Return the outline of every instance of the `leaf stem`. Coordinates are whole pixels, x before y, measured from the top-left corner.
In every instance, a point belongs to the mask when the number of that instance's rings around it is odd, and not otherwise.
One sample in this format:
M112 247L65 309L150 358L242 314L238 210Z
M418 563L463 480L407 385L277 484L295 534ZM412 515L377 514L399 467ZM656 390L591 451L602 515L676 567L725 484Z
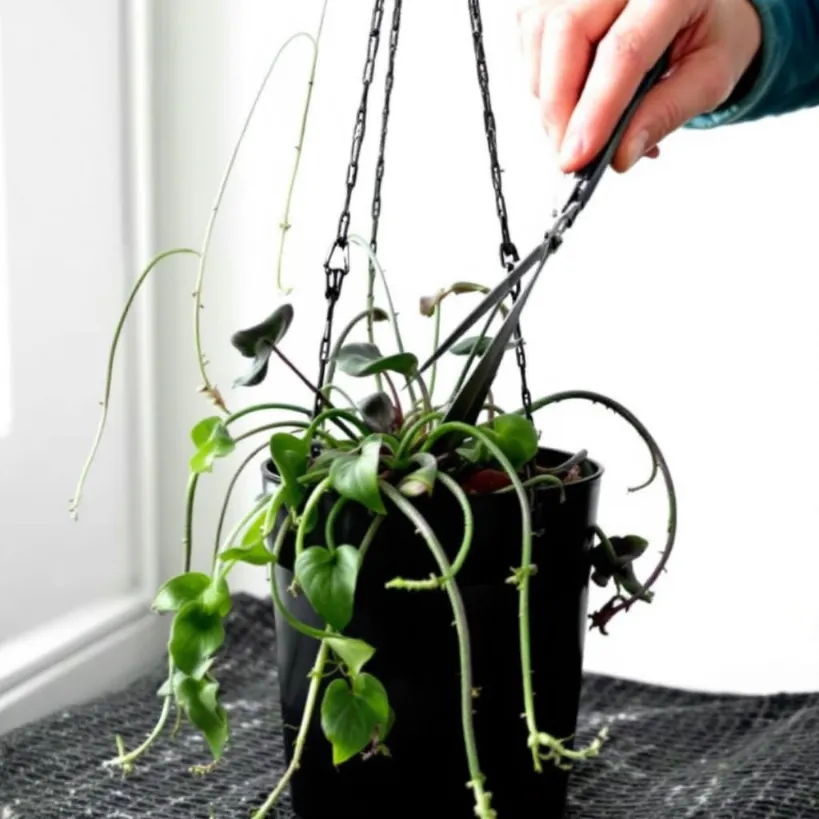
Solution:
M336 544L334 530L336 520L339 514L347 503L347 499L342 496L336 500L327 517L325 524L325 536L327 549L332 553L336 551Z
M404 353L405 351L390 290L384 272L376 255L368 241L357 235L349 235L348 241L359 245L366 251L369 260L378 273L384 288L392 323L398 349L400 353ZM407 386L412 404L416 401L416 396L414 392L410 378L407 378Z
M300 517L296 536L295 553L295 557L298 558L304 550L304 543L307 527L307 523L311 515L316 508L321 498L331 488L331 478L328 476L319 483L312 491L306 503L303 511Z
M82 469L74 495L69 504L69 514L75 521L78 517L77 512L89 471L98 451L107 421L116 353L122 332L136 296L150 274L158 264L167 258L174 255L188 254L198 256L198 251L187 248L178 248L161 253L155 257L141 273L131 290L117 323L109 352L105 378L104 397L101 403L101 412L94 440L89 454Z
M476 816L482 819L496 819L497 814L491 807L491 793L484 789L485 778L481 772L473 723L474 689L472 675L470 637L464 604L456 582L451 578L452 570L442 546L424 516L388 482L380 481L382 491L407 518L426 542L443 576L451 579L444 585L453 611L459 646L459 658L461 673L461 714L463 735L470 778L468 785L474 792Z

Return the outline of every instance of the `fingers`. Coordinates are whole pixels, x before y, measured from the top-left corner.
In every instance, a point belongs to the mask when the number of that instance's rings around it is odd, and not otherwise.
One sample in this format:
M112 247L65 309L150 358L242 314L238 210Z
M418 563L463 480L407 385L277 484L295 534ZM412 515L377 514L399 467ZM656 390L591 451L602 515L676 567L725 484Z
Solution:
M543 123L555 146L559 148L572 111L578 100L591 63L594 45L605 33L626 5L627 0L542 0L518 10L521 45L528 70L530 90L535 97L539 98Z
M733 84L732 72L728 69L722 56L716 48L698 52L682 60L671 75L652 89L636 113L626 132L613 162L614 169L621 172L628 170L648 151L653 148L664 138L692 118L721 104L730 94Z
M588 162L602 149L643 78L698 10L699 0L631 0L600 40L591 69L580 97L572 112L560 150L560 160L563 171L569 172L577 170Z
M542 120L556 148L560 148L572 113L580 97L592 61L595 45L621 13L627 0L576 0L561 4L546 17L542 32L539 58L538 95L540 101Z

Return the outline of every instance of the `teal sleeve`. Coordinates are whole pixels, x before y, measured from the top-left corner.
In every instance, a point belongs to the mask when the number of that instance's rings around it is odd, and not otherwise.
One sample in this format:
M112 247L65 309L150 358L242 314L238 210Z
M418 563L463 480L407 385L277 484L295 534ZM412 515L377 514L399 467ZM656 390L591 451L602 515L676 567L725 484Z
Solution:
M728 101L713 112L699 116L687 123L688 128L702 129L749 121L819 105L819 0L750 0L758 11L762 25L762 45L755 61L744 81Z

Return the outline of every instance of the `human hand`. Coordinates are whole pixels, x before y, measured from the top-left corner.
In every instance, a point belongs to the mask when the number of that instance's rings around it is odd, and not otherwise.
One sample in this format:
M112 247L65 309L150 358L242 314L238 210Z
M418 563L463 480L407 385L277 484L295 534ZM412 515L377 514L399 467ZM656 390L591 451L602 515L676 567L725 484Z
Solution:
M659 141L694 117L712 110L726 101L759 50L762 36L760 19L749 0L541 0L527 5L518 12L522 46L530 74L531 91L540 102L544 126L558 152L561 169L567 173L578 170L594 158L604 146L644 76L673 42L670 69L637 109L612 162L612 168L623 173L644 156L657 157Z

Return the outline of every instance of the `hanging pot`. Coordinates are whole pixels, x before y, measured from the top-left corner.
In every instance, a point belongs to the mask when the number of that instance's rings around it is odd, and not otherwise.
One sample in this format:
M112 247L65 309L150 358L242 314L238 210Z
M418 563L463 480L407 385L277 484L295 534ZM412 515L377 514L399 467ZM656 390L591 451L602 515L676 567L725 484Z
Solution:
M388 504L389 513L381 525L359 573L353 619L344 633L367 641L376 651L367 667L384 685L396 718L387 740L390 756L354 758L335 769L316 707L300 766L291 783L293 806L300 819L434 817L469 819L474 813L461 728L459 654L450 603L445 592L386 590L385 583L395 577L422 578L439 573L425 543L399 511ZM534 773L523 709L517 589L506 581L520 561L521 513L516 493L470 495L475 535L468 558L457 578L468 618L476 699L474 719L480 765L500 819L535 815L544 819L559 819L564 809L569 774L546 761L541 774ZM567 484L563 504L556 487L539 487L533 520L533 560L538 570L530 579L531 654L538 728L562 739L575 733L581 682L591 548L602 469L593 463L593 475ZM305 702L318 642L295 631L276 611L277 653L285 751L289 763ZM438 486L433 495L412 501L430 523L452 561L463 539L463 514L451 494ZM319 629L324 627L303 595L294 598L287 590L293 580L294 536L288 535L273 574L283 601L295 617ZM372 518L364 507L349 502L335 521L336 543L358 546ZM336 497L328 494L320 505L319 522L307 538L306 545L324 545L324 521ZM544 467L563 463L571 454L542 448L538 457ZM271 460L262 466L265 489L274 490L279 480Z

